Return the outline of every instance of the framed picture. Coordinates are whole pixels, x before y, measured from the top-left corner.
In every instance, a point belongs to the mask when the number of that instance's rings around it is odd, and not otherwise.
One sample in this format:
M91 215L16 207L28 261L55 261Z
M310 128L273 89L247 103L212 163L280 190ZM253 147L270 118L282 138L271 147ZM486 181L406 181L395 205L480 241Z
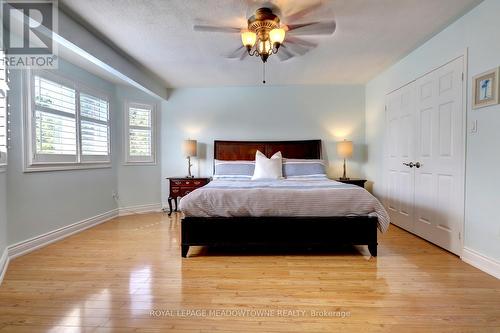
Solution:
M498 82L499 76L500 67L495 69L482 73L473 77L473 103L472 107L475 109L487 106L494 105L499 103L499 95L500 91Z

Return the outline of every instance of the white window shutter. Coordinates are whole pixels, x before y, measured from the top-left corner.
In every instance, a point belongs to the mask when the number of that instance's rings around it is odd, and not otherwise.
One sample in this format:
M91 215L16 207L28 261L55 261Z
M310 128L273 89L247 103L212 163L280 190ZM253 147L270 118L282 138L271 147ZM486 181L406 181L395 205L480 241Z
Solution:
M126 162L133 163L155 163L155 156L156 152L155 141L155 110L153 105L130 103L127 108L126 132L128 140L126 144L127 148L127 158Z
M109 104L107 100L85 93L80 93L80 115L81 137L82 161L87 162L109 160L110 153L109 122Z
M76 113L77 109L76 100L76 93L75 89L40 76L34 76L34 115L35 136L34 140L35 144L34 157L35 161L41 163L52 163L77 162L77 148Z

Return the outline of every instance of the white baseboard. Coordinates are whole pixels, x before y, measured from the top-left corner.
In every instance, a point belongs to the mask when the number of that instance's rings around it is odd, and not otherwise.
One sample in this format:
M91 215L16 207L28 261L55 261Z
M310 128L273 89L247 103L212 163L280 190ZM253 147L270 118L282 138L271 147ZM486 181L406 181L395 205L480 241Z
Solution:
M463 261L499 279L500 279L500 262L492 258L483 255L476 251L466 247L464 247L461 258Z
M133 214L138 214L152 212L160 212L162 208L160 203L124 207L118 208L78 222L72 224L29 239L9 246L4 250L0 258L0 285L8 266L9 261L17 257L28 253L62 239L115 218L115 217Z
M118 210L118 215L121 216L131 215L136 214L140 214L154 212L158 212L162 211L162 207L161 203L155 203L151 204L147 204L131 206L123 207L119 207Z
M6 273L9 262L8 249L6 246L0 258L0 284L2 283L5 273Z
M98 215L72 224L49 232L32 238L9 246L8 249L8 255L9 259L12 259L40 248L64 238L107 221L118 216L118 212L117 208L112 210Z

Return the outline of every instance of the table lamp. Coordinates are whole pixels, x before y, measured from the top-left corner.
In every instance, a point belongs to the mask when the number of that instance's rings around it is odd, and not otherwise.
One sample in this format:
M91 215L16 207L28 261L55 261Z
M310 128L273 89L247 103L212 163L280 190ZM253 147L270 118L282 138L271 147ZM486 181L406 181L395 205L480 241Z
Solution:
M191 157L196 157L197 155L197 141L188 139L189 140L184 140L183 148L184 152L185 155L188 161L188 178L193 178L191 171L192 164L191 163Z
M343 141L337 142L337 153L339 157L343 158L343 176L339 179L344 180L349 180L349 179L346 175L346 159L352 157L353 151L353 143L354 142L345 140Z

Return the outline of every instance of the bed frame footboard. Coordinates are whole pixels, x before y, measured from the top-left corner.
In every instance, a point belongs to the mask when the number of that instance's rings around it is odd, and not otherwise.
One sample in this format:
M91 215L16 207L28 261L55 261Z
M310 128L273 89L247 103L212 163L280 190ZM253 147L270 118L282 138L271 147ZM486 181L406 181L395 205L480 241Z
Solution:
M182 257L187 257L189 246L229 246L233 247L252 246L308 246L367 245L372 256L377 256L377 217L371 216L350 216L346 217L185 217L181 223L181 232L182 236L181 251Z

